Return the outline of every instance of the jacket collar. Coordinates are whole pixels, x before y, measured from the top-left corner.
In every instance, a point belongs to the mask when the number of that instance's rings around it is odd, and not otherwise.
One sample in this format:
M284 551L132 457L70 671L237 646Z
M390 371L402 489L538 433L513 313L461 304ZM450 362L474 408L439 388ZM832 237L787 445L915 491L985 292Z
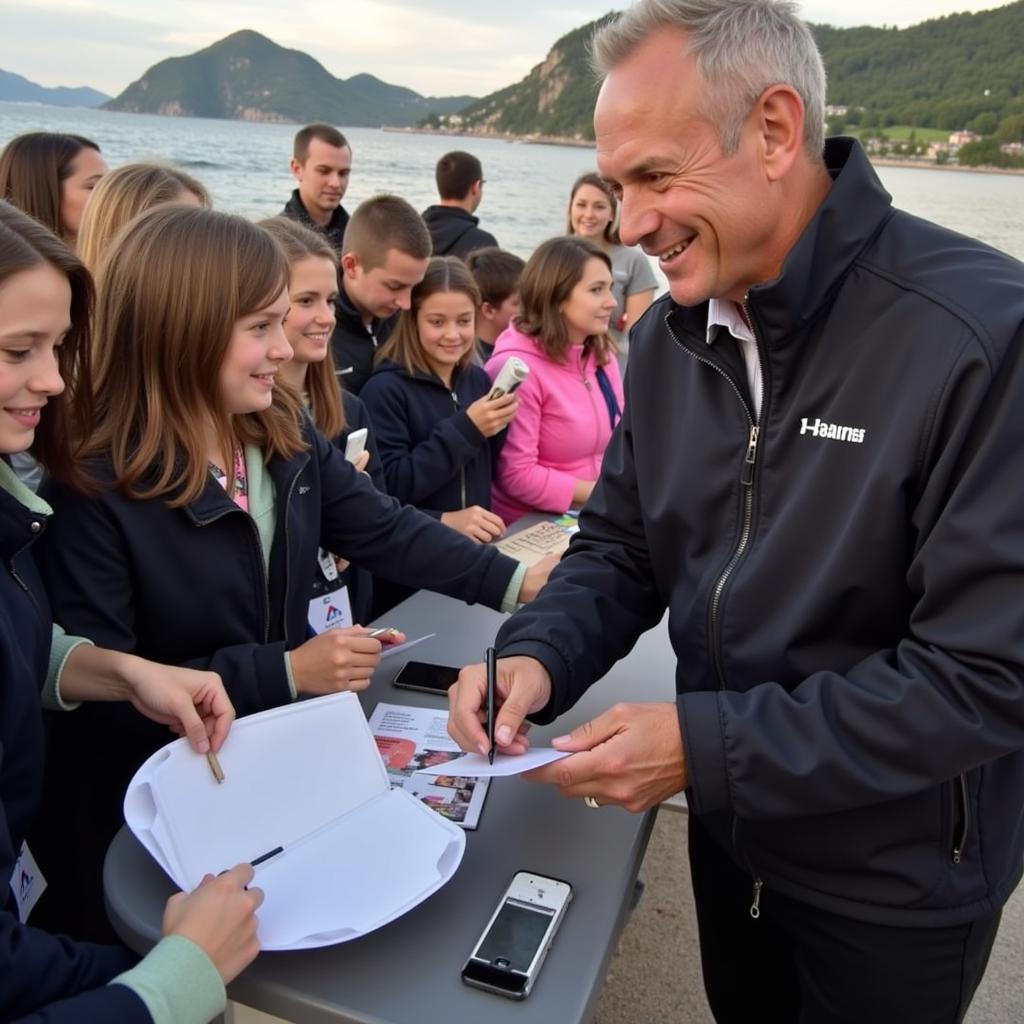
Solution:
M17 476L5 459L0 459L0 558L8 561L42 535L52 510L47 503L18 480Z
M364 322L362 314L349 297L345 288L343 274L339 273L339 290L336 305L339 316L339 321L344 321L354 328L364 332L368 330L375 337L386 320L378 318L372 318L368 328Z
M826 142L825 162L833 181L832 187L815 215L786 257L781 274L776 280L752 287L747 300L760 335L768 345L779 344L799 333L829 300L854 262L892 215L891 196L885 191L859 143L852 138L832 138Z

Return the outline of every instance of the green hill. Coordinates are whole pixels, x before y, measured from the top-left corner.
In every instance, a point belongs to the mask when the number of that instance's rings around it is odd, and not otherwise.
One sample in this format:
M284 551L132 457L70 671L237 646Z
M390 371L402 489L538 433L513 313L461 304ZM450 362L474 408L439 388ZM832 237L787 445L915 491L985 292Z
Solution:
M822 25L811 26L823 54L829 79L828 103L855 108L847 122L882 127L901 124L949 130L967 127L988 134L998 131L1005 140L1024 138L1024 0L977 14L955 14L903 29L865 27L840 29ZM522 81L477 100L459 113L470 130L521 135L538 134L593 139L591 119L597 87L587 62L586 45L596 28L615 15L611 13L560 38L546 57Z
M413 125L431 110L446 115L466 105L473 97L423 97L412 90L385 83L371 75L361 74L346 80L335 78L317 61L301 51L283 48L259 33L243 29L191 55L167 59L156 64L104 107L111 110L188 116L299 123L319 120L346 126Z

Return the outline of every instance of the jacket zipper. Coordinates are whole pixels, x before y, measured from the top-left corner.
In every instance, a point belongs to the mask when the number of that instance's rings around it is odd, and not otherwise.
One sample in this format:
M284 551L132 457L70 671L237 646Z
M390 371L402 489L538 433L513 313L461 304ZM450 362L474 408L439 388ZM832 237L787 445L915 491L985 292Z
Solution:
M301 468L294 476L289 484L284 507L285 520L284 524L285 540L284 595L282 606L282 614L284 621L282 625L282 634L287 640L287 612L290 581L290 540L291 532L289 528L289 517L291 509L291 503L297 481L302 471ZM269 581L266 577L265 570L265 579L267 586L267 620L269 623ZM262 547L261 549L261 565L262 563ZM257 541L259 539L257 529Z
M969 827L969 805L967 797L967 788L965 775L961 773L954 781L951 788L952 800L953 842L951 857L954 865L960 865L965 848Z
M720 690L727 688L720 648L719 614L722 596L731 575L744 556L751 536L753 523L754 483L759 437L759 426L742 392L729 374L714 362L693 351L681 341L671 326L670 318L665 316L665 325L670 335L679 347L693 358L709 367L726 380L736 395L746 415L749 432L740 477L743 488L743 519L739 538L732 554L713 586L710 613L711 653ZM760 900L764 883L755 870L749 858L740 848L738 841L738 816L732 814L731 840L734 850L745 862L753 880L752 901L749 910L751 918L757 920L760 916ZM746 319L757 341L749 308L744 300L743 306ZM761 368L762 390L765 376L762 362ZM761 347L758 343L758 360L762 361ZM762 391L762 413L764 410L764 396Z
M590 401L595 424L594 447L599 447L598 440L600 432L600 412L597 406L593 392L593 385L586 372L586 364L583 356L581 356L579 367L580 379L587 391ZM595 461L594 470L595 476L600 474L600 469L602 456L595 456Z
M466 467L464 463L460 468L460 508L465 509L467 505ZM449 392L453 402L456 412L461 411L457 393L453 390Z
M263 633L263 644L269 643L270 627L270 601L268 573L264 562L258 528L251 516L238 506L234 508L225 509L210 518L197 521L200 526L210 525L227 515L237 512L244 515L250 526L255 539L263 589L263 620L264 624Z

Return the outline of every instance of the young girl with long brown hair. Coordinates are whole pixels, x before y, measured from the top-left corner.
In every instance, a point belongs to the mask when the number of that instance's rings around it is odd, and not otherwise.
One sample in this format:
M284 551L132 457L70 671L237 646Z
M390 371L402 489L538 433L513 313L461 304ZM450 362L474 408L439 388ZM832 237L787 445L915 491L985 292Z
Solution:
M381 643L365 630L331 631L306 640L311 571L320 545L379 574L494 607L513 604L523 572L516 562L466 541L436 521L381 494L311 423L297 395L279 383L280 370L293 353L282 326L289 308L287 259L269 233L240 218L203 209L167 205L144 214L123 234L105 264L95 323L100 342L95 371L95 422L86 453L100 486L91 496L56 483L47 492L64 525L46 536L40 560L58 616L66 627L110 646L169 662L211 668L220 674L240 715L289 702L297 695L365 688L381 654ZM102 707L66 737L59 766L64 814L83 823L75 856L93 885L99 885L103 853L121 821L120 798L135 768L164 741L162 736ZM544 575L526 571L523 597L531 597Z

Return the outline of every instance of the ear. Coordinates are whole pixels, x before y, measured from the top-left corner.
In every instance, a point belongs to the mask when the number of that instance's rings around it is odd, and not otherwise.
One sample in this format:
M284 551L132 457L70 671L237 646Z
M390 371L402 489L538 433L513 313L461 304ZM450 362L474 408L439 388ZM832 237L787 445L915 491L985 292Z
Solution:
M290 161L290 169L293 176L297 181L301 181L302 166L296 159L292 158Z
M340 263L345 278L352 280L356 280L360 275L361 267L358 255L352 252L349 252L342 255Z
M480 314L483 318L488 320L493 319L496 312L494 305L488 301L483 301L480 306L479 310Z
M805 111L803 102L797 91L785 83L767 88L755 105L753 113L760 136L764 166L769 181L777 181L783 178L803 151L803 134Z

